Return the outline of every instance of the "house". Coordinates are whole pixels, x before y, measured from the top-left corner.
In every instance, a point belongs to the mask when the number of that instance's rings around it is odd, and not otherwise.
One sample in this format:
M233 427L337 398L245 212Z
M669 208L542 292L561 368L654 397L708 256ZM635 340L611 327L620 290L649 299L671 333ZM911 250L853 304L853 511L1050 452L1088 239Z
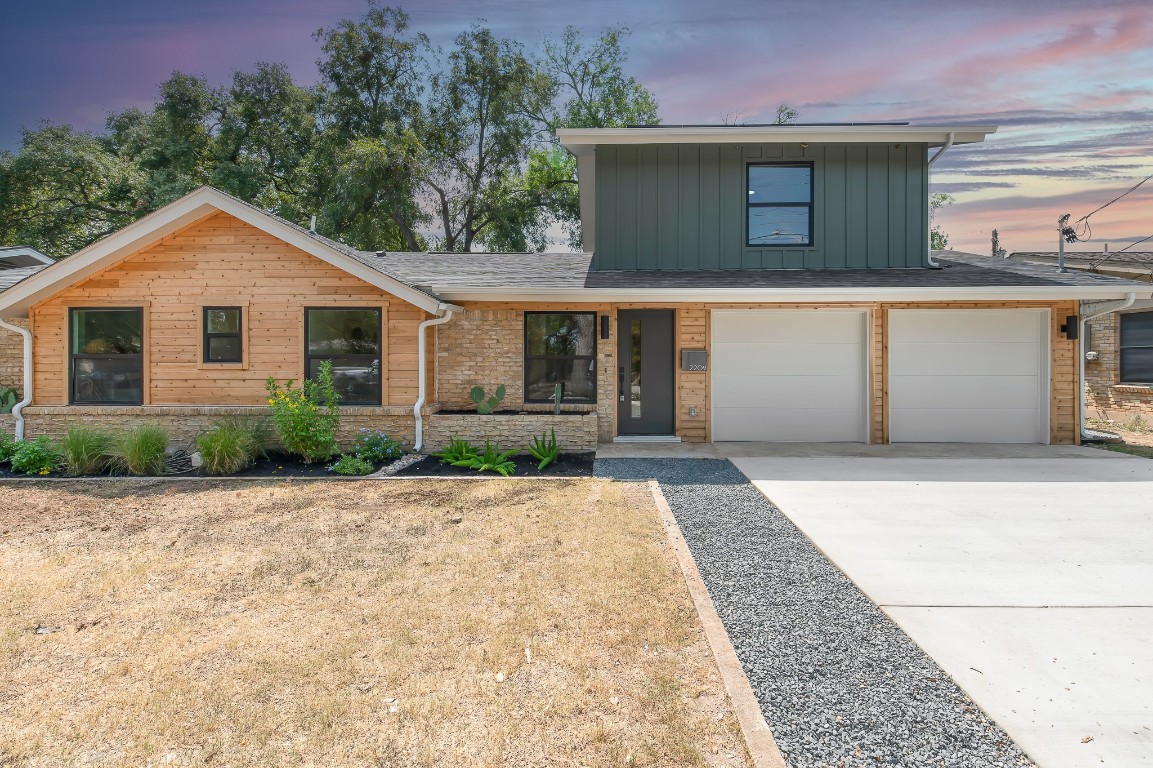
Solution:
M1091 414L1123 424L1139 416L1148 422L1153 419L1153 301L1136 299L1132 303L1116 311L1100 313L1088 320L1082 347L1085 353L1084 370L1086 404ZM1153 283L1153 252L1123 251L1110 252L1107 245L1103 252L1065 252L1063 261L1067 269L1110 275L1146 283ZM1008 255L1009 260L1055 268L1058 262L1057 252L1016 252Z
M34 366L19 387L31 402L9 421L29 435L62 433L70 422L119 424L140 418L167 425L177 439L189 439L219 416L266 413L264 382L269 377L298 380L331 359L345 404L344 428L374 427L431 450L455 436L519 445L551 428L568 451L614 440L1077 443L1080 439L1076 326L1081 303L1153 297L1153 288L1126 280L950 252L936 258L928 250L929 167L949 146L981 142L994 128L871 124L820 126L690 126L561 130L558 138L577 158L585 252L549 254L430 254L357 251L205 187L0 292L0 320L13 331L25 323ZM478 417L468 393L474 385L491 391L506 384L505 415Z

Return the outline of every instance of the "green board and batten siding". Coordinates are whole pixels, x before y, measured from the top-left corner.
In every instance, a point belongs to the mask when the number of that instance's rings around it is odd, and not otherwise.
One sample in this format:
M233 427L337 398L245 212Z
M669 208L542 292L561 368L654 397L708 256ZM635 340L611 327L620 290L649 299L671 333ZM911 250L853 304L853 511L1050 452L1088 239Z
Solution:
M815 144L803 149L796 145L599 145L596 150L596 224L594 270L798 268L816 269L925 267L928 236L927 146L923 144L861 144ZM752 247L746 246L746 164L777 161L812 161L814 170L813 246L792 248Z

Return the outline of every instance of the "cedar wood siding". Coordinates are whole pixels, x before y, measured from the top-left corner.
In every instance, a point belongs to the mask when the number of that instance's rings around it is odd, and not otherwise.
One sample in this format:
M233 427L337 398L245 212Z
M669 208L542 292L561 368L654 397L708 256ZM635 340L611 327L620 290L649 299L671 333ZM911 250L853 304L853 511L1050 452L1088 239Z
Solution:
M265 405L265 381L269 376L300 381L303 373L303 307L324 305L377 307L383 310L385 377L382 383L382 405L412 405L417 397L417 325L429 316L420 309L227 214L219 212L125 258L115 264L31 308L35 358L35 406L68 404L68 308L84 306L145 306L145 405ZM201 307L242 305L245 309L247 366L200 364Z
M790 268L794 269L899 268L926 266L928 242L928 201L927 144L812 144L803 149L799 144L737 145L600 145L595 149L596 218L594 270ZM750 247L746 246L747 164L772 161L813 163L813 246L792 248Z

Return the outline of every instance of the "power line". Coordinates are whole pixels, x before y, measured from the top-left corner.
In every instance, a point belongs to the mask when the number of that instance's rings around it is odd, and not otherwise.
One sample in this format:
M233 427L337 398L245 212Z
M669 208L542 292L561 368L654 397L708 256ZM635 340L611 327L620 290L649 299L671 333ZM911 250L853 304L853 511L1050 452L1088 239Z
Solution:
M1147 241L1153 239L1153 235L1151 235L1134 242L1124 248L1114 252L1107 253L1100 259L1091 263L1089 268L1094 268L1119 253L1122 253L1139 244Z
M1139 182L1117 197L1086 215L1079 219L1076 223L1086 222L1091 216L1115 203L1140 187L1151 179L1153 179L1153 174L1152 174Z
M1153 173L1138 182L1120 195L1082 217L1071 226L1061 226L1061 236L1066 242L1071 243L1092 239L1092 228L1088 220L1091 216L1117 202L1139 188L1153 177ZM1083 224L1079 233L1076 229L1077 224Z

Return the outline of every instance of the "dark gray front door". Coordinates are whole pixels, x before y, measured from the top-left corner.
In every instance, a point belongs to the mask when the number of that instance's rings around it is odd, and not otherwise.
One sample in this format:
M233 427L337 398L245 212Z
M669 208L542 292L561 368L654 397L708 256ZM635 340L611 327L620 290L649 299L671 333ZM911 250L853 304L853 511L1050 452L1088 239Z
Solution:
M672 435L675 427L674 414L674 310L621 310L618 315L618 393L618 435Z

